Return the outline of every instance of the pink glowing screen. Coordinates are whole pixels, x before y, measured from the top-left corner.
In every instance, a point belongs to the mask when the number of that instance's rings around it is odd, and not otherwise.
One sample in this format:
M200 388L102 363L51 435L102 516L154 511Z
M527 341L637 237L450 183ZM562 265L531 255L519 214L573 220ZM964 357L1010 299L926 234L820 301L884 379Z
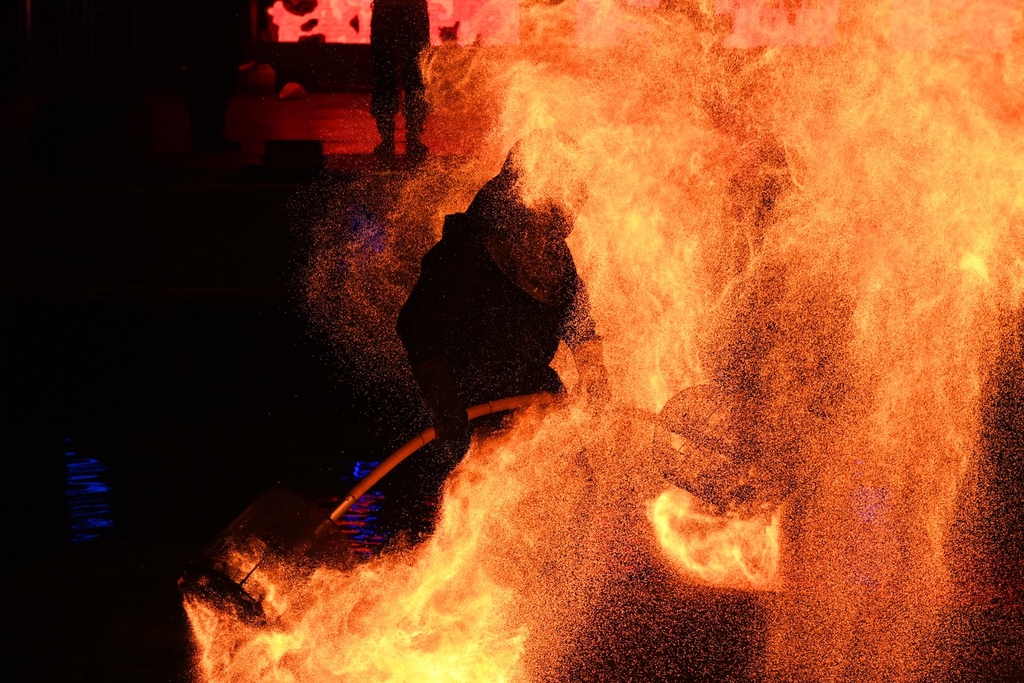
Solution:
M370 20L372 12L372 0L279 0L267 10L273 24L272 31L277 42L292 42L312 40L334 43L365 44L370 43ZM432 44L440 44L444 39L456 41L461 45L476 44L486 46L519 44L520 0L428 0ZM601 46L614 44L626 35L643 30L636 13L658 9L662 0L576 0L577 40L582 44Z
M307 0L303 2L278 0L268 11L276 30L278 42L294 42L302 40L321 40L332 43L366 44L370 43L370 24L372 0ZM459 44L506 45L518 43L519 27L519 0L428 0L431 29L431 41L435 44L442 43L442 33L452 36Z

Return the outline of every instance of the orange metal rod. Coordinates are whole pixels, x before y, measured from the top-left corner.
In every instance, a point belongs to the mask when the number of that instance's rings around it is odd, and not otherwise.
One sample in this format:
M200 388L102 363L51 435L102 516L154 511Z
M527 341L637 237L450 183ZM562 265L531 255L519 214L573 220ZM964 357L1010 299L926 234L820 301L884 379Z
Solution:
M403 445L383 461L352 488L341 503L330 515L331 522L335 522L363 495L375 484L406 458L435 438L435 431L433 427L429 427ZM489 414L526 407L532 405L545 405L555 400L556 395L543 392L506 398L473 406L466 410L469 420Z

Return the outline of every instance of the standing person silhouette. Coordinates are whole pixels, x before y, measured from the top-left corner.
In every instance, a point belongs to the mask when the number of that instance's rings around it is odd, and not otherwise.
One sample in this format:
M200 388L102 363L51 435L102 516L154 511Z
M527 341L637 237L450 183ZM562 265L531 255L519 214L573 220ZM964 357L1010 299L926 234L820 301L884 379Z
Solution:
M395 133L395 118L399 110L399 77L404 91L404 111L406 122L406 157L412 161L422 161L429 151L421 140L426 114L425 88L418 60L420 52L429 44L429 18L427 0L374 0L371 21L371 51L373 70L371 109L381 140L373 152L380 157L389 158L394 155Z

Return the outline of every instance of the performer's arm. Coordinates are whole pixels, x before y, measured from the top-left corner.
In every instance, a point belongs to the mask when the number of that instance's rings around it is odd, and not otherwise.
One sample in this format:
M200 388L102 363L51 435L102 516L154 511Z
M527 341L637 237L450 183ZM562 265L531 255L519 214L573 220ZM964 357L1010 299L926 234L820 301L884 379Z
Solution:
M464 442L468 434L468 419L454 379L445 357L444 341L445 309L451 302L450 284L447 277L445 245L439 242L423 259L420 278L398 316L397 331L407 352L413 375L421 391L425 402L432 416L438 439L443 442Z

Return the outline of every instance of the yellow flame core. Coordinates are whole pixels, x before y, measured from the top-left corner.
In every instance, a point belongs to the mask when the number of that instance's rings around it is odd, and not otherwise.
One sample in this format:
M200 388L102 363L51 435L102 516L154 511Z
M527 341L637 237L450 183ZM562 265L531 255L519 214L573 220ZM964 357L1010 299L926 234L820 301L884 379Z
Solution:
M958 11L908 13L887 0L824 3L837 11L833 37L801 43L789 28L784 46L757 32L758 49L726 50L710 1L691 11L630 13L618 47L577 48L573 2L522 8L522 45L514 51L438 49L424 58L433 127L478 137L479 155L461 164L436 165L388 190L387 245L379 252L369 250L332 216L317 227L307 290L315 314L351 355L380 373L392 372L405 361L393 334L395 315L416 276L417 261L439 234L443 214L464 210L475 192L496 173L512 144L537 128L561 129L577 141L589 198L568 241L591 298L616 404L605 413L574 407L523 416L503 436L476 445L448 483L438 533L414 551L378 559L347 574L324 567L308 583L292 582L272 599L288 608L265 633L247 630L199 606L188 604L204 680L212 681L427 680L542 680L583 630L620 547L672 562L682 583L771 591L763 669L770 680L936 680L945 676L938 629L969 543L953 530L985 495L980 430L997 352L1016 323L1024 290L1024 41L1019 4L999 1L960 24ZM651 429L627 415L657 413L678 391L712 383L733 399L740 443L786 503L767 517L711 517L651 465Z
M691 495L679 489L668 489L652 503L650 514L661 548L686 575L701 583L714 586L768 591L777 585L780 556L780 513L747 519L734 515L724 516L699 511L699 505Z

